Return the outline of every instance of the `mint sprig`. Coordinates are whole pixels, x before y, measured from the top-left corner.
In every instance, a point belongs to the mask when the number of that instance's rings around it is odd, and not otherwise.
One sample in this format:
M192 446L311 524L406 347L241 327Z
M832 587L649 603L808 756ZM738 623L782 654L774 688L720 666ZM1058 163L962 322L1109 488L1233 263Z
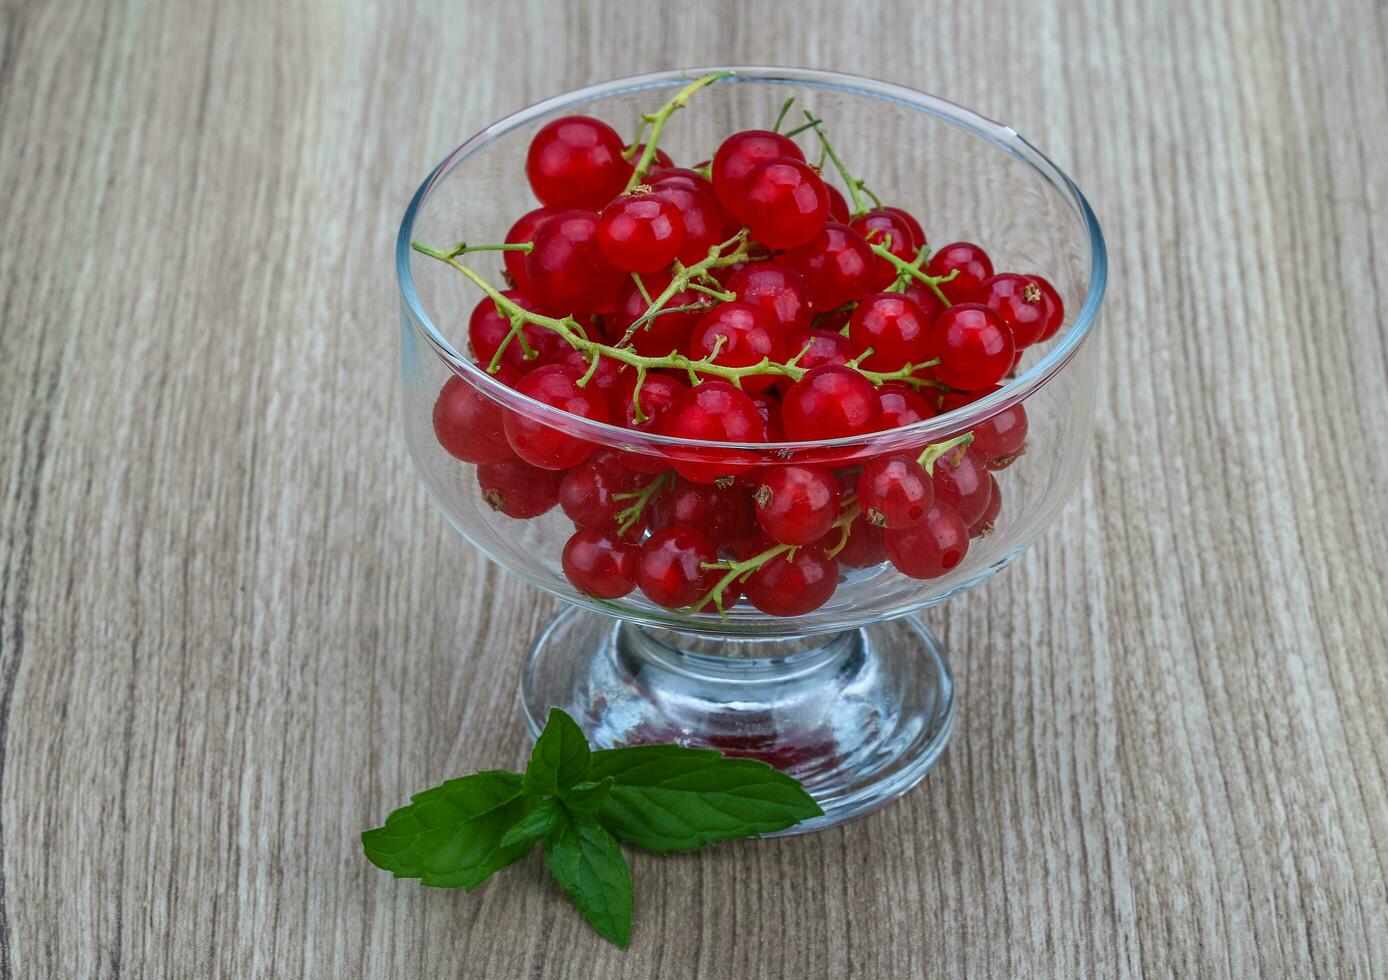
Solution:
M493 769L450 781L412 796L410 804L391 813L383 826L361 835L367 859L398 877L417 878L426 886L474 888L542 843L550 873L599 934L625 949L629 941L632 912L631 877L618 840L658 853L691 850L719 840L754 836L786 828L823 812L796 780L757 760L727 757L716 751L661 743L592 752L578 725L564 711L554 708L522 774Z
M740 838L784 829L823 812L795 779L761 762L744 758L729 758L712 749L693 749L670 745L643 745L596 752L589 776L613 780L599 815L605 826L623 840L656 853L692 850L719 840Z

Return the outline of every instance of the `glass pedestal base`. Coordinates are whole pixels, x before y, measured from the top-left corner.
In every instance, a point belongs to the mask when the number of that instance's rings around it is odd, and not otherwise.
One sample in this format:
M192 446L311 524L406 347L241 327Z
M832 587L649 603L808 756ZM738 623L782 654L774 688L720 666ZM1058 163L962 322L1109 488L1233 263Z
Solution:
M578 723L596 748L667 741L760 759L796 777L822 806L825 815L782 832L792 834L822 829L868 813L913 788L939 759L955 723L953 681L935 638L916 617L904 617L825 637L775 641L725 640L638 626L572 607L555 619L538 640L522 673L521 702L531 734L537 736L552 705L565 709Z

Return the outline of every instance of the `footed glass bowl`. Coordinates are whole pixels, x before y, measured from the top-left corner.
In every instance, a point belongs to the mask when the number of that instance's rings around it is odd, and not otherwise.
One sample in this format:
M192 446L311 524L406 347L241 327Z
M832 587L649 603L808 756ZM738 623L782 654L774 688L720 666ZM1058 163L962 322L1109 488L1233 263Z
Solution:
M847 438L779 444L693 442L581 419L530 399L476 365L468 347L468 319L484 294L456 269L411 249L411 243L502 242L517 217L536 207L525 172L526 151L537 130L558 117L579 114L601 118L629 138L642 118L706 69L656 73L589 86L524 109L477 133L440 163L415 194L400 228L396 258L402 306L401 361L405 434L425 484L454 527L491 560L571 604L537 639L522 675L521 704L531 733L538 733L550 705L568 710L598 747L668 740L761 758L800 779L826 812L792 833L833 825L869 811L915 786L940 756L954 724L956 702L951 676L937 641L913 614L979 584L1014 561L1050 524L1080 479L1092 433L1097 347L1093 340L1107 273L1104 242L1092 210L1070 179L1014 130L934 97L884 82L822 71L780 68L733 68L733 75L702 90L664 126L659 146L685 167L707 159L725 136L742 129L769 128L786 99L822 120L834 146L883 201L917 215L932 246L966 239L986 248L996 269L1043 275L1063 300L1066 320L1050 340L1027 349L1012 378L989 395L909 426ZM642 510L629 533L637 548L653 528L687 524L715 539L744 516L769 472L789 465L829 467L842 482L846 509L858 467L876 456L920 451L975 433L970 463L963 444L936 465L960 465L959 485L992 479L986 513L966 513L969 537L917 578L899 571L861 519L848 524L857 541L827 537L821 556L842 545L829 564L832 594L809 613L771 616L738 596L740 581L697 609L663 607L637 589L616 598L596 598L572 585L562 561L576 524L557 500L565 472L513 465L498 434L506 417L531 430L562 434L633 470L622 505ZM476 430L441 439L435 424L441 399L476 420ZM502 284L501 253L466 255L470 266ZM1017 436L1018 417L1025 417L1025 442L1013 452L987 454L986 447ZM798 135L812 163L819 148L811 132Z

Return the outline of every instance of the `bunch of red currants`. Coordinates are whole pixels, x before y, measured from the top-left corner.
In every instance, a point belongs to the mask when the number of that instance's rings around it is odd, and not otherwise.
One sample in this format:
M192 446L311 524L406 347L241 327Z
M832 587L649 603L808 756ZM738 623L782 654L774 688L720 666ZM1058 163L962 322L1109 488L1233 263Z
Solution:
M817 118L807 124L848 185L852 207L790 135L764 129L733 133L705 164L679 168L656 144L662 123L713 75L699 80L647 120L631 146L601 120L578 116L556 119L535 134L525 168L540 207L519 217L501 244L417 249L457 267L486 293L468 322L470 353L495 379L542 404L585 420L671 437L664 454L600 447L569 428L504 408L468 379L450 377L434 405L433 427L443 449L474 465L483 497L493 509L514 519L532 519L558 506L577 528L562 549L562 569L574 586L596 599L617 600L637 589L663 608L724 612L743 599L768 616L802 616L829 601L845 570L890 565L914 579L940 577L960 565L973 538L990 531L1003 502L996 476L1024 450L1028 418L1020 403L943 442L875 456L860 442L842 449L777 445L864 436L949 412L997 390L1028 347L1053 337L1065 318L1060 296L1041 276L996 272L982 247L963 241L931 250L915 216L882 203L842 166ZM499 290L458 259L481 251L502 251L509 288Z

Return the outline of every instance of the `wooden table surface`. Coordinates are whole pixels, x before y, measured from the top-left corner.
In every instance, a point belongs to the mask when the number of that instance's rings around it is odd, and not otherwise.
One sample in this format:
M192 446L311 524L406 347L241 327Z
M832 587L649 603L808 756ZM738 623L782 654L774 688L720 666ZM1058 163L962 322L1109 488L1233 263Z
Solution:
M1360 977L1388 975L1388 562L1388 396L1388 8L1373 0L888 4L195 2L7 3L0 11L0 646L0 977L67 977ZM472 895L421 889L370 867L356 837L414 790L480 767L520 764L528 748L513 695L523 651L557 604L483 562L428 503L398 433L393 235L408 197L436 159L483 124L526 102L587 82L653 68L723 62L802 64L857 71L933 91L1015 125L1076 177L1104 222L1112 257L1097 441L1082 490L1040 544L1011 571L927 617L946 637L963 696L962 720L942 765L907 799L854 824L803 838L737 844L666 860L633 853L638 918L625 954L586 928L533 858Z

